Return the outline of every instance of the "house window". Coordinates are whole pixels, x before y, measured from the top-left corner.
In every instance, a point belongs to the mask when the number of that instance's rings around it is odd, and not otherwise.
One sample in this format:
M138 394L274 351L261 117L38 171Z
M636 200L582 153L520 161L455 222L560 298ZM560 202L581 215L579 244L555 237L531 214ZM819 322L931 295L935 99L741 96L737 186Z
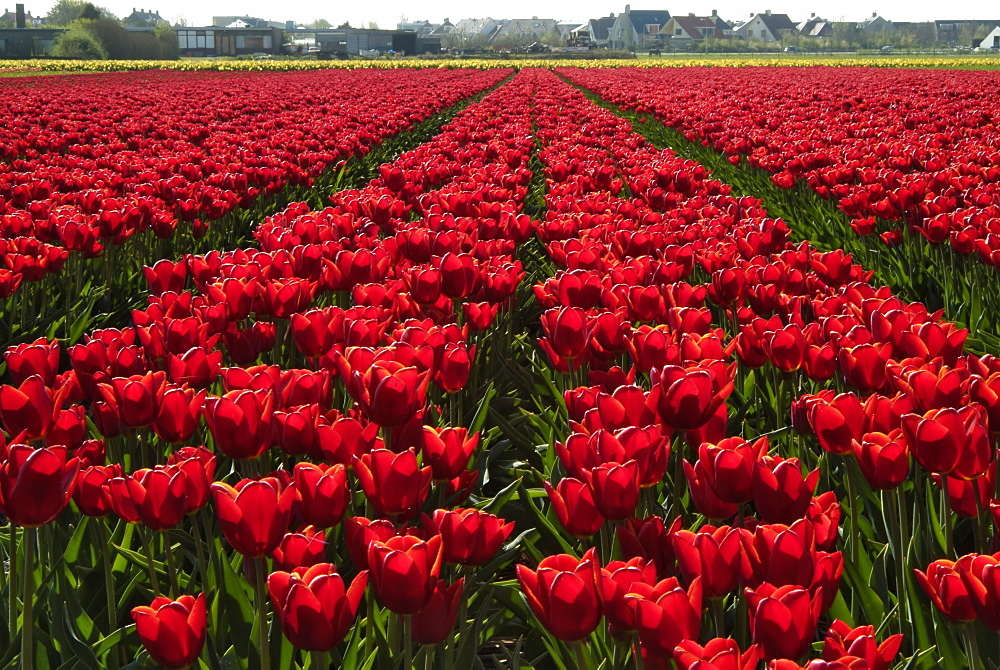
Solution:
M660 26L657 24L646 24L646 34L656 34L659 32Z
M236 49L244 49L246 45L245 44L245 35L236 35Z
M681 28L676 28L674 32L674 35L677 36L681 36L683 33L683 29Z
M762 39L766 39L767 35L767 31L766 29L762 29L760 32L760 38Z

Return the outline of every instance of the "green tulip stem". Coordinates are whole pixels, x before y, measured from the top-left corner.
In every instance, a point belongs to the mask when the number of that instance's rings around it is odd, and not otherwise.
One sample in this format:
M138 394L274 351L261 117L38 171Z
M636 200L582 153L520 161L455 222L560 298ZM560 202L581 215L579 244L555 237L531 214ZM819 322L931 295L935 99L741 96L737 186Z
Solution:
M372 648L374 642L376 627L374 622L375 608L374 598L370 594L366 596L367 616L365 622L365 632L363 646L363 655L362 659L366 661L371 656Z
M151 539L148 531L145 526L139 526L141 540L143 545L144 551L147 561L150 577L152 593L154 597L159 597L161 594L159 582L154 562L154 558Z
M591 667L584 655L583 648L584 643L581 641L578 641L570 643L576 658L576 667L581 669L588 669Z
M266 564L267 558L262 556L255 559L256 576L255 585L255 598L258 615L260 666L260 670L270 670L270 661L268 627L268 603L266 595L266 585L267 575Z
M10 522L9 551L9 614L10 641L13 641L17 632L17 623L19 619L19 612L16 586L17 582L17 526L12 522Z
M981 670L982 666L979 658L980 654L976 637L975 620L962 626L962 634L965 644L969 670Z
M709 602L712 611L715 629L715 633L716 637L722 638L726 637L724 633L725 623L723 604L723 600L720 596L716 598L711 598Z
M402 630L404 646L404 668L408 670L413 667L413 655L412 632L412 615L405 614L401 615L402 621Z
M169 575L172 591L172 597L177 598L181 593L178 576L178 572L176 564L176 560L173 553L171 537L169 529L164 529L162 536L166 556Z
M848 497L850 501L850 528L849 532L850 544L850 559L853 565L858 564L860 534L858 523L858 512L857 507L859 502L856 483L854 477L854 472L849 461L843 460L845 466L848 491Z
M34 585L34 551L38 536L36 527L26 527L23 535L24 543L23 605L21 625L21 667L25 670L31 670L35 669L34 658L33 625Z
M330 666L329 653L327 652L314 651L310 653L310 666L311 670L319 670L328 669Z
M943 519L945 534L946 549L946 554L949 559L955 557L953 532L952 509L951 498L947 489L947 480L945 480L945 484L941 489L943 508Z
M633 656L637 670L644 670L644 660L641 652L641 648L637 640L635 640L632 646Z
M99 551L102 559L102 567L104 572L105 594L107 609L108 636L117 629L117 604L115 598L114 580L110 555L111 540L110 540L107 527L101 519L92 519L93 538L96 543L95 550ZM119 661L118 650L113 649L107 654L106 661L111 669L119 668Z
M202 584L207 584L208 576L208 566L205 556L205 550L203 546L204 540L197 517L191 516L191 524L196 552L196 558L198 563L199 577Z
M900 626L899 630L909 638L909 631L905 630L908 620L908 595L906 591L905 573L907 569L907 560L905 548L905 538L902 534L899 516L899 511L895 503L894 494L883 493L883 509L888 509L889 522L894 554L897 607Z

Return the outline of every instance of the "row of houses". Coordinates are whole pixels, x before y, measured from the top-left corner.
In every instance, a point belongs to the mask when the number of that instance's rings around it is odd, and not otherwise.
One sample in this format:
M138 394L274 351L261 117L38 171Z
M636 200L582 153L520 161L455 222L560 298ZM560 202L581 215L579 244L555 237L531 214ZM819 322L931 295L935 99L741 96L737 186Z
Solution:
M423 21L400 23L397 27L440 37L447 44L458 47L500 45L513 40L538 40L547 37L561 38L571 45L585 45L615 49L626 49L663 46L684 47L710 40L740 40L769 43L780 42L791 36L821 40L833 37L838 24L845 33L863 36L885 35L919 26L928 27L931 42L948 45L968 42L970 33L981 35L1000 24L1000 20L941 20L924 24L893 22L875 13L861 21L836 23L811 14L807 20L793 21L787 14L773 13L769 10L751 13L747 20L726 21L714 9L708 16L672 15L666 10L634 10L627 4L623 12L577 24L542 18L499 20L491 18L465 18L453 24L447 19L440 24Z

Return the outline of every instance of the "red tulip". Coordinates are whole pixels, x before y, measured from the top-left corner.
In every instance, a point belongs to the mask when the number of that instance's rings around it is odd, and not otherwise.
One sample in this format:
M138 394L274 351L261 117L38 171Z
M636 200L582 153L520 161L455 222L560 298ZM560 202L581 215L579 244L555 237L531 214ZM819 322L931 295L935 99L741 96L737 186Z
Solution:
M45 436L53 424L55 412L61 405L67 391L53 392L47 388L41 376L37 375L30 375L18 386L0 385L0 419L8 435L15 436L22 433L29 439L37 439Z
M206 395L205 391L197 392L193 389L185 388L170 388L162 394L156 419L152 423L152 427L155 433L166 442L175 444L189 440L194 434L198 427Z
M467 434L467 429L463 427L447 427L438 429L423 425L420 441L420 445L424 463L430 466L435 481L452 480L467 468L469 461L479 442L479 434L475 433L470 438Z
M121 466L117 464L106 466L91 466L80 470L77 479L73 494L73 499L82 513L87 516L98 517L104 517L112 511L112 499L107 484L111 479L122 476Z
M745 652L741 652L735 640L720 638L715 638L708 641L704 647L700 646L695 640L685 640L679 643L674 652L674 657L680 670L755 670L758 666L760 659L760 654L757 645L751 645Z
M551 355L554 354L553 360L577 361L586 351L590 335L589 331L590 325L588 317L583 309L572 307L563 307L546 310L541 317L542 327L546 337L539 340L539 344Z
M244 460L260 456L271 446L274 438L273 408L274 396L268 391L234 390L227 393L220 397L208 397L205 402L204 409L206 421L215 441L215 446L226 455L233 459Z
M203 592L196 598L189 595L183 595L175 601L165 597L155 598L150 606L141 606L131 609L131 615L136 625L136 632L143 646L155 662L167 668L185 668L195 663L204 646L206 631L206 606Z
M966 555L955 561L940 559L931 563L925 572L914 569L914 577L939 611L955 622L966 622L974 620L977 616L968 588L961 574L968 570L975 555Z
M271 556L274 561L274 570L288 572L300 567L310 567L319 563L323 562L326 549L325 532L312 526L305 526L294 533L286 533L277 547L271 552Z
M580 560L565 554L550 556L543 559L534 571L520 564L516 566L517 576L523 592L532 611L549 633L558 639L568 642L582 640L597 628L602 616L602 603L600 595L600 569L595 549L590 549Z
M165 372L150 372L143 375L134 375L127 377L113 377L111 383L99 385L99 389L105 400L114 410L123 425L132 428L146 427L157 418L166 380Z
M222 482L214 482L211 488L221 528L226 539L235 550L247 557L256 558L269 554L278 546L288 527L296 494L294 486L283 487L279 481L273 478L266 478L258 480L243 479L234 487Z
M902 432L897 429L889 434L877 433L866 433L860 441L853 441L853 450L861 471L866 480L875 490L890 490L902 484L907 478L910 468L910 457L906 442L902 438Z
M581 538L591 537L600 530L606 520L596 506L591 490L583 481L570 477L564 477L555 488L547 480L543 483L557 517L562 525L571 535Z
M50 388L54 386L59 368L60 347L57 340L50 341L43 337L29 343L8 347L4 353L4 357L10 377L16 385L20 385L30 376L37 375L41 378L43 385Z
M639 556L651 561L656 565L658 577L662 578L675 573L675 557L671 536L682 528L682 518L678 516L669 528L665 526L662 517L652 516L645 519L628 519L616 528L623 558L627 559Z
M493 559L514 528L514 522L504 523L503 519L474 508L449 510L439 509L435 510L432 517L425 517L424 525L430 533L441 534L443 543L443 562L451 564L478 566L484 565Z
M611 561L601 569L600 591L604 614L616 636L635 630L635 610L630 606L625 596L634 590L635 584L640 582L652 586L657 583L657 573L655 564L640 557L635 557L628 561Z
M400 517L407 520L415 516L423 504L429 489L431 478L431 468L418 466L416 454L410 449L397 454L387 449L377 449L354 460L354 470L367 498L378 514L388 517Z
M595 503L602 516L613 521L620 521L633 515L638 504L640 488L638 463L634 460L630 460L625 463L606 463L582 472L583 478L591 492Z
M828 630L824 643L822 656L824 660L832 662L842 659L864 659L871 670L887 670L891 667L903 640L903 634L890 635L879 645L876 639L874 627L869 625L852 628L843 621L835 620Z
M463 596L464 578L461 578L449 586L444 580L438 580L427 604L412 617L411 638L419 644L435 645L447 639L454 629Z
M353 370L347 387L367 418L380 426L393 428L405 424L425 406L427 386L429 379L428 372L418 372L417 368L405 366L398 362L390 360L376 361L363 372Z
M376 593L383 604L390 610L399 614L415 614L427 605L433 594L440 570L442 558L442 538L437 534L425 542L415 537L407 535L388 538L385 542L374 540L368 545L368 563Z
M1000 632L1000 553L992 555L972 555L971 560L964 564L961 570L957 570L967 590L973 608L980 621L994 631Z
M732 371L717 373L705 367L684 368L676 366L667 366L654 375L654 387L659 393L657 405L661 421L672 428L683 430L691 430L699 428L708 422L733 389L731 378ZM725 375L725 379L721 379L718 375Z
M114 510L121 518L130 523L142 523L152 529L159 531L170 529L178 524L187 511L185 506L187 493L186 476L182 469L157 467L156 469L144 469L136 471L129 476L112 479L108 483Z
M295 464L293 473L297 497L295 509L297 515L304 523L321 528L330 528L340 523L350 504L350 490L348 486L346 466L339 464L326 466L300 462Z
M268 577L267 584L269 595L285 635L294 647L304 650L320 652L329 651L343 641L354 621L368 581L368 571L360 571L347 588L332 563L321 563L308 567L300 567L291 572L275 571Z
M67 459L67 448L59 446L35 449L23 444L8 445L6 458L0 465L0 509L11 522L21 527L38 527L52 522L67 505L73 493L81 462L76 458Z
M724 526L717 528L705 526L696 533L684 530L679 530L671 536L680 572L690 583L695 577L700 577L704 596L710 598L720 598L735 590L747 568L742 565L746 562L741 541L742 530Z
M797 458L783 459L776 457L766 456L758 461L754 476L754 503L761 518L767 523L782 523L789 524L798 519L803 518L807 511L819 478L819 469L815 470L804 476Z
M794 585L776 587L765 583L755 590L745 589L753 641L759 646L763 659L798 659L807 652L814 636L822 610L822 593L813 593Z
M683 589L676 578L669 577L652 586L638 582L633 587L633 591L625 596L633 611L640 644L644 650L654 656L666 660L672 658L676 647L684 640L697 639L700 632L702 609L702 591L700 578L694 578L687 590Z
M375 540L384 542L398 534L396 527L387 520L371 520L364 517L351 517L344 520L345 540L352 563L357 570L369 570L367 553L369 544Z
M907 414L901 418L903 434L917 461L925 470L937 474L948 474L953 471L969 480L983 473L991 455L988 439L979 405L959 409L947 408L932 410L923 415Z

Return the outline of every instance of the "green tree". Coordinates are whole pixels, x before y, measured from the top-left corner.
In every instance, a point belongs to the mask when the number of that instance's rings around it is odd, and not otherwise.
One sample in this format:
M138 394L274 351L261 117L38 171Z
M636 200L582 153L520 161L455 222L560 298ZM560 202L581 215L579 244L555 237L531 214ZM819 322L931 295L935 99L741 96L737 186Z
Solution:
M327 20L323 18L318 18L311 23L310 27L314 29L323 30L332 28L332 24Z
M133 53L133 34L128 32L116 21L104 18L98 19L80 19L78 23L101 43L107 58L119 60L143 57Z
M83 59L107 59L107 53L97 38L81 23L74 23L69 29L57 38L53 46L52 55L56 56Z
M74 21L81 18L81 14L88 5L98 11L100 15L91 18L108 18L117 20L116 16L105 8L99 7L82 0L57 0L56 4L51 9L46 20L46 25L57 26L67 26Z
M350 21L346 21L336 27L339 29L352 29L352 27L349 22Z
M101 18L101 12L96 6L91 3L87 2L81 8L78 18L85 20L97 20Z

